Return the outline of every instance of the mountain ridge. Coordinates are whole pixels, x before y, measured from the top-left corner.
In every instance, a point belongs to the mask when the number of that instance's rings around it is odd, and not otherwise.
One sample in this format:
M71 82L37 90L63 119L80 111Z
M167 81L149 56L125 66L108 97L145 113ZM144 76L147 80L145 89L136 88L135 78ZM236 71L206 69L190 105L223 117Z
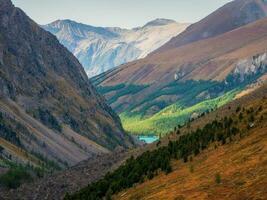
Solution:
M185 45L189 43L198 41L202 39L207 39L227 32L239 27L267 16L267 9L266 7L267 3L262 0L236 0L231 2L230 2L225 5L203 19L196 23L190 26L181 34L173 38L167 43L151 54L157 53L162 51L179 47ZM238 12L234 12L234 10L239 10Z
M172 20L162 19L157 19L147 23L143 26L130 29L125 29L117 27L95 27L70 20L55 21L50 24L42 26L43 28L57 36L61 43L69 49L80 61L83 65L87 73L90 77L105 71L126 62L145 57L149 53L165 43L172 37L184 30L189 25L185 23L178 23Z
M90 82L83 68L78 61L66 48L61 45L55 36L42 29L20 9L15 7L10 0L0 0L0 104L0 137L6 142L1 142L2 151L0 158L1 163L7 161L24 164L28 162L31 166L40 167L53 163L61 168L73 165L87 158L112 151L116 148L126 148L134 146L134 141L124 132L119 118L107 104L102 96L98 94L96 90ZM25 151L25 155L20 153Z

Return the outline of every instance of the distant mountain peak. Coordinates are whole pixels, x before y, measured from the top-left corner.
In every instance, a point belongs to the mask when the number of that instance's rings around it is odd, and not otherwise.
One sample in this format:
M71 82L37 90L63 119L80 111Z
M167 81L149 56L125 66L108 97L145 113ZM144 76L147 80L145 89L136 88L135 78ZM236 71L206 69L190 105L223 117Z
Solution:
M80 23L67 19L65 20L58 20L42 27L57 36L61 43L71 51L79 60L83 65L86 70L87 74L91 77L121 64L145 57L146 55L163 45L173 37L185 30L189 24L181 24L169 19L156 19L143 26L131 29L124 29L117 27L96 27Z
M156 19L151 21L144 25L144 27L151 26L161 26L173 23L176 23L176 21L170 19L158 18Z
M91 26L80 23L73 20L67 19L59 19L47 25L58 27L65 26L84 26L91 27Z

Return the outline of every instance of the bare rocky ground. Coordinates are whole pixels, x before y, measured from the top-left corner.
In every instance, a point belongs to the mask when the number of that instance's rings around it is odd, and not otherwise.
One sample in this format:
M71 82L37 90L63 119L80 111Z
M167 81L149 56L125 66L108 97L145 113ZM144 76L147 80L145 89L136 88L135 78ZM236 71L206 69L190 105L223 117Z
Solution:
M83 161L77 165L66 170L49 175L30 184L24 184L19 188L15 190L5 191L0 191L0 199L11 200L54 200L63 199L66 193L72 193L82 188L104 176L107 172L116 169L124 161L128 158L131 154L124 151L118 151L116 152L102 155L86 161Z

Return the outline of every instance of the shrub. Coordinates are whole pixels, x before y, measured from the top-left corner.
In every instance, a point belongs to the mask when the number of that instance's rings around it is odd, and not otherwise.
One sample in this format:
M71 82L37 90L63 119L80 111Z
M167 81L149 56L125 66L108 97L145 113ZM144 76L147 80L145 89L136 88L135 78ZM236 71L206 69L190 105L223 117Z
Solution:
M194 168L193 165L190 165L190 169L189 167L190 173L192 173L194 172Z
M221 175L218 173L216 173L215 176L215 182L218 184L222 183L221 182Z
M4 148L0 145L0 154L3 152Z
M241 107L239 105L236 110L236 113L239 113L241 111Z
M8 170L8 172L0 176L0 185L4 186L8 188L16 188L20 186L22 182L27 181L31 181L32 179L29 173L22 167L12 167L12 168Z
M41 108L36 109L38 110L30 111L31 114L32 112L33 117L37 119L45 125L50 128L56 130L60 132L62 131L62 127L57 119L49 110Z
M240 122L243 118L243 115L244 114L240 113L238 119L239 117Z

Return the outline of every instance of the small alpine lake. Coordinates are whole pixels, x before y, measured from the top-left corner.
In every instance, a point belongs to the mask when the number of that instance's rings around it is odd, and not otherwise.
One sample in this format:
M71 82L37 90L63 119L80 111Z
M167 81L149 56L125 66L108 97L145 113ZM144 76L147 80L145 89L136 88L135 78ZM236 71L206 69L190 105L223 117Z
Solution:
M158 140L159 140L159 136L151 135L144 136L146 135L142 136L137 136L137 137L139 140L144 142L148 144L152 143Z

